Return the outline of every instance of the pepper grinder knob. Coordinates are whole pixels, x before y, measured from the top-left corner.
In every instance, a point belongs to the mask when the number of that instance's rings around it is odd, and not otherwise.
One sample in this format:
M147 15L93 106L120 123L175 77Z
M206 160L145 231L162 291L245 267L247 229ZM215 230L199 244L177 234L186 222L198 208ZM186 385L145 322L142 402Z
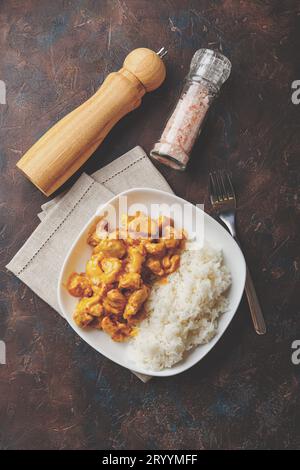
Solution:
M129 53L124 62L124 68L133 74L142 84L147 92L153 91L161 85L164 80L166 75L166 71L165 66L159 55L155 52L149 49L145 48L138 48Z

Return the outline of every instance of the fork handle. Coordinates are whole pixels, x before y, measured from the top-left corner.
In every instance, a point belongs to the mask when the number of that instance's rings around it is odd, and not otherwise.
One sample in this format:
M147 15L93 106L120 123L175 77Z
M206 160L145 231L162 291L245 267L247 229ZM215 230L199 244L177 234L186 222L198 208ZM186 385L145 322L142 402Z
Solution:
M259 302L248 266L246 265L246 276L245 289L247 298L254 327L257 334L262 335L266 333L266 326ZM240 247L239 241L236 236L234 238Z

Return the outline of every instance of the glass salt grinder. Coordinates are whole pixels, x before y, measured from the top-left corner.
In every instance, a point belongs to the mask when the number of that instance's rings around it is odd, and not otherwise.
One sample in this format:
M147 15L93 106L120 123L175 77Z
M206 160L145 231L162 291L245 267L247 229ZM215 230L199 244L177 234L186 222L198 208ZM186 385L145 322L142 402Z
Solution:
M206 114L211 104L219 92L222 85L229 77L231 70L231 63L228 58L219 52L208 49L199 49L195 53L192 59L189 72L185 80L183 89L174 110L168 120L160 139L155 145L150 153L151 157L164 164L172 168L184 171L194 144L202 128Z

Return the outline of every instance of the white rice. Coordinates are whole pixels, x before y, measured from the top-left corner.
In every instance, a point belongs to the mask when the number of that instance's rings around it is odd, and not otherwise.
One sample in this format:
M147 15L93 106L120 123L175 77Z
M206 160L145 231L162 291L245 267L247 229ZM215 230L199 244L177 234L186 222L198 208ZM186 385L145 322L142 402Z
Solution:
M146 319L141 322L138 333L130 342L128 346L129 357L139 366L147 369L158 370L170 367L182 359L185 352L198 345L209 342L216 334L218 326L218 318L226 309L228 303L224 293L231 283L231 276L223 261L222 251L207 245L203 248L195 250L186 250L182 253L180 268L168 277L168 282L164 284L156 283L153 287L145 306L148 315Z

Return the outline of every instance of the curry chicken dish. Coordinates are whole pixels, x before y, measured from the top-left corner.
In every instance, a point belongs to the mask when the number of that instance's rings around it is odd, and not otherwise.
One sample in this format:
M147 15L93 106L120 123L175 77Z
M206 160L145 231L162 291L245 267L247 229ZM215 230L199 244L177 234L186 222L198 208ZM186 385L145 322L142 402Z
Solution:
M156 221L141 212L137 212L133 215L123 214L120 227L113 231L108 231L108 222L103 215L88 236L87 242L93 249L92 254L86 265L85 273L71 273L66 286L71 295L80 298L75 310L73 318L77 325L83 328L90 327L102 330L111 336L114 341L122 342L135 335L138 331L137 326L140 321L145 318L144 304L148 297L153 283L159 279L163 282L167 282L167 276L178 269L180 262L180 256L185 244L186 236L183 230L176 230L172 219L161 215Z

